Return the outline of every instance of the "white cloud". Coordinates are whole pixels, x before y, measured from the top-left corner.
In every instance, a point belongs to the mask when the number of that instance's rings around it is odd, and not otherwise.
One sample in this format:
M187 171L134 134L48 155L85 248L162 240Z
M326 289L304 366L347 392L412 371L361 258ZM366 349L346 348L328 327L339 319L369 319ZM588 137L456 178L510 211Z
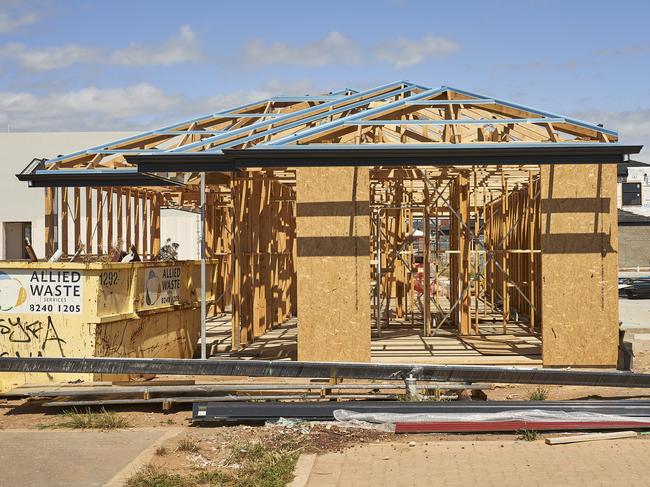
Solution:
M93 62L101 57L101 51L98 49L72 44L62 46L39 49L31 49L22 44L16 43L10 43L0 48L0 58L12 58L18 61L21 66L29 70L36 71L44 71L65 68L80 63L88 63Z
M460 46L453 40L443 37L437 37L429 34L420 40L412 40L402 37L390 42L382 44L374 49L374 55L378 60L390 63L397 69L410 67L421 63L432 58L442 57L460 51Z
M270 79L260 87L255 89L244 89L223 93L218 93L202 99L195 101L187 106L189 113L199 114L234 108L238 106L266 99L274 96L285 95L299 95L320 93L326 90L317 90L309 79L287 82L277 79Z
M0 59L14 59L24 68L33 71L45 71L66 68L77 64L108 63L127 66L168 65L196 60L200 57L199 43L196 36L189 26L182 26L179 34L169 40L161 46L154 46L132 45L126 48L107 52L99 48L83 46L76 44L43 48L31 48L19 43L10 43L0 47Z
M147 83L141 83L127 87L104 89L93 87L88 87L81 90L43 95L37 95L27 92L0 92L0 118L10 125L13 131L26 131L130 129L141 124L147 124L146 120L153 118L178 106L182 98L167 93ZM137 121L143 116L146 121Z
M149 46L133 44L126 48L117 50L112 53L109 58L110 62L114 64L130 66L163 65L167 65L199 60L201 56L199 43L196 35L188 25L184 25L177 36L171 38L163 46Z
M631 159L641 159L650 162L650 108L644 109L616 112L600 111L584 112L575 114L576 118L597 123L601 123L607 128L618 131L620 140L624 143L637 144L644 144L644 149L641 155L632 155Z
M250 41L244 48L242 55L245 64L256 66L272 64L286 64L313 67L322 66L330 64L346 64L350 65L359 64L362 58L359 46L351 39L336 31L332 31L323 38L315 42L299 45L292 45L279 42L268 44L258 39Z
M12 15L7 9L0 9L0 34L7 34L12 32L21 27L36 23L39 19L38 13L30 12L16 15Z
M38 95L30 92L0 92L0 124L3 130L8 124L12 131L33 131L146 130L166 125L171 122L230 108L268 98L275 95L316 92L309 80L286 83L274 79L265 83L258 88L219 93L210 96L194 98L168 93L148 83L144 83L118 88L105 88L89 87L79 90Z
M281 42L269 43L259 39L251 40L244 48L240 56L244 65L257 66L279 64L315 67L338 64L349 65L358 65L371 60L388 63L399 69L419 64L429 59L448 55L460 51L460 46L452 40L444 37L436 37L430 34L419 40L412 40L402 37L374 46L361 46L350 38L336 31L332 31L323 38L315 42L293 45Z

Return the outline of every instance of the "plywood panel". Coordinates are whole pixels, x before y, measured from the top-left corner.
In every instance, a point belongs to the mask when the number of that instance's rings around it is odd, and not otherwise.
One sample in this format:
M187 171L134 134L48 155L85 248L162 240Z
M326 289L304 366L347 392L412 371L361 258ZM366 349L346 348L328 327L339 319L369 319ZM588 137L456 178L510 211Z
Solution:
M541 197L542 301L543 327L543 361L545 366L615 366L617 359L618 336L617 255L616 165L542 166Z
M299 168L297 172L297 242L298 360L346 361L370 361L370 267L369 244L370 219L369 214L369 170L365 168Z

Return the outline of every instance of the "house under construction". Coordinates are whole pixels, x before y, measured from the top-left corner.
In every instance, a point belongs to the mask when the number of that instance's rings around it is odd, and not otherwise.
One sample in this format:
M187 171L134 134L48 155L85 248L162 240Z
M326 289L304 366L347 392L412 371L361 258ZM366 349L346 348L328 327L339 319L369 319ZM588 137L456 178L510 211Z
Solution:
M293 347L299 360L334 361L379 361L609 367L617 364L618 346L616 164L641 147L621 145L616 132L597 125L451 87L432 88L403 80L360 92L350 89L314 96L280 96L204 116L50 160L35 160L18 177L45 190L47 256L59 249L66 256L80 251L101 260L115 246L135 247L145 259L154 259L160 252L160 207L171 207L203 212L205 255L210 266L208 312L227 324L230 354L251 351L263 357L265 347Z

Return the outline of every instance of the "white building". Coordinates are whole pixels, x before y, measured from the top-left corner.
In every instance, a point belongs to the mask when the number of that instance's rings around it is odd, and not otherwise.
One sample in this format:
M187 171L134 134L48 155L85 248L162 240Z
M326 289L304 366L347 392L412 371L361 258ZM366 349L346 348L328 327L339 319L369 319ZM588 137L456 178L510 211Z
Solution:
M29 188L27 183L19 181L16 177L33 158L49 158L95 146L134 134L121 132L54 132L50 133L0 133L0 152L2 159L0 166L0 239L0 260L26 259L24 241L29 238L38 257L42 259L45 254L44 223L44 188ZM198 229L199 219L197 214L173 209L161 209L161 241L163 245L168 238L179 243L179 259L195 259L199 257Z

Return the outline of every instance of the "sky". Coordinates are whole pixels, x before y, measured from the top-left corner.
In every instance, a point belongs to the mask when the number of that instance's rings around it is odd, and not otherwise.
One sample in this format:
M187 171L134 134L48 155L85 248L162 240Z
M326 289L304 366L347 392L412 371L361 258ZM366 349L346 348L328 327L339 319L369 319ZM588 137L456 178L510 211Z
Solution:
M650 3L646 0L608 2L596 0L511 0L447 2L406 0L338 1L218 1L116 0L106 1L0 0L0 131L129 131L151 129L184 119L276 95L320 94L348 87L359 90L403 79L430 86L453 86L605 125L620 132L622 142L650 144ZM650 161L650 149L637 159Z

